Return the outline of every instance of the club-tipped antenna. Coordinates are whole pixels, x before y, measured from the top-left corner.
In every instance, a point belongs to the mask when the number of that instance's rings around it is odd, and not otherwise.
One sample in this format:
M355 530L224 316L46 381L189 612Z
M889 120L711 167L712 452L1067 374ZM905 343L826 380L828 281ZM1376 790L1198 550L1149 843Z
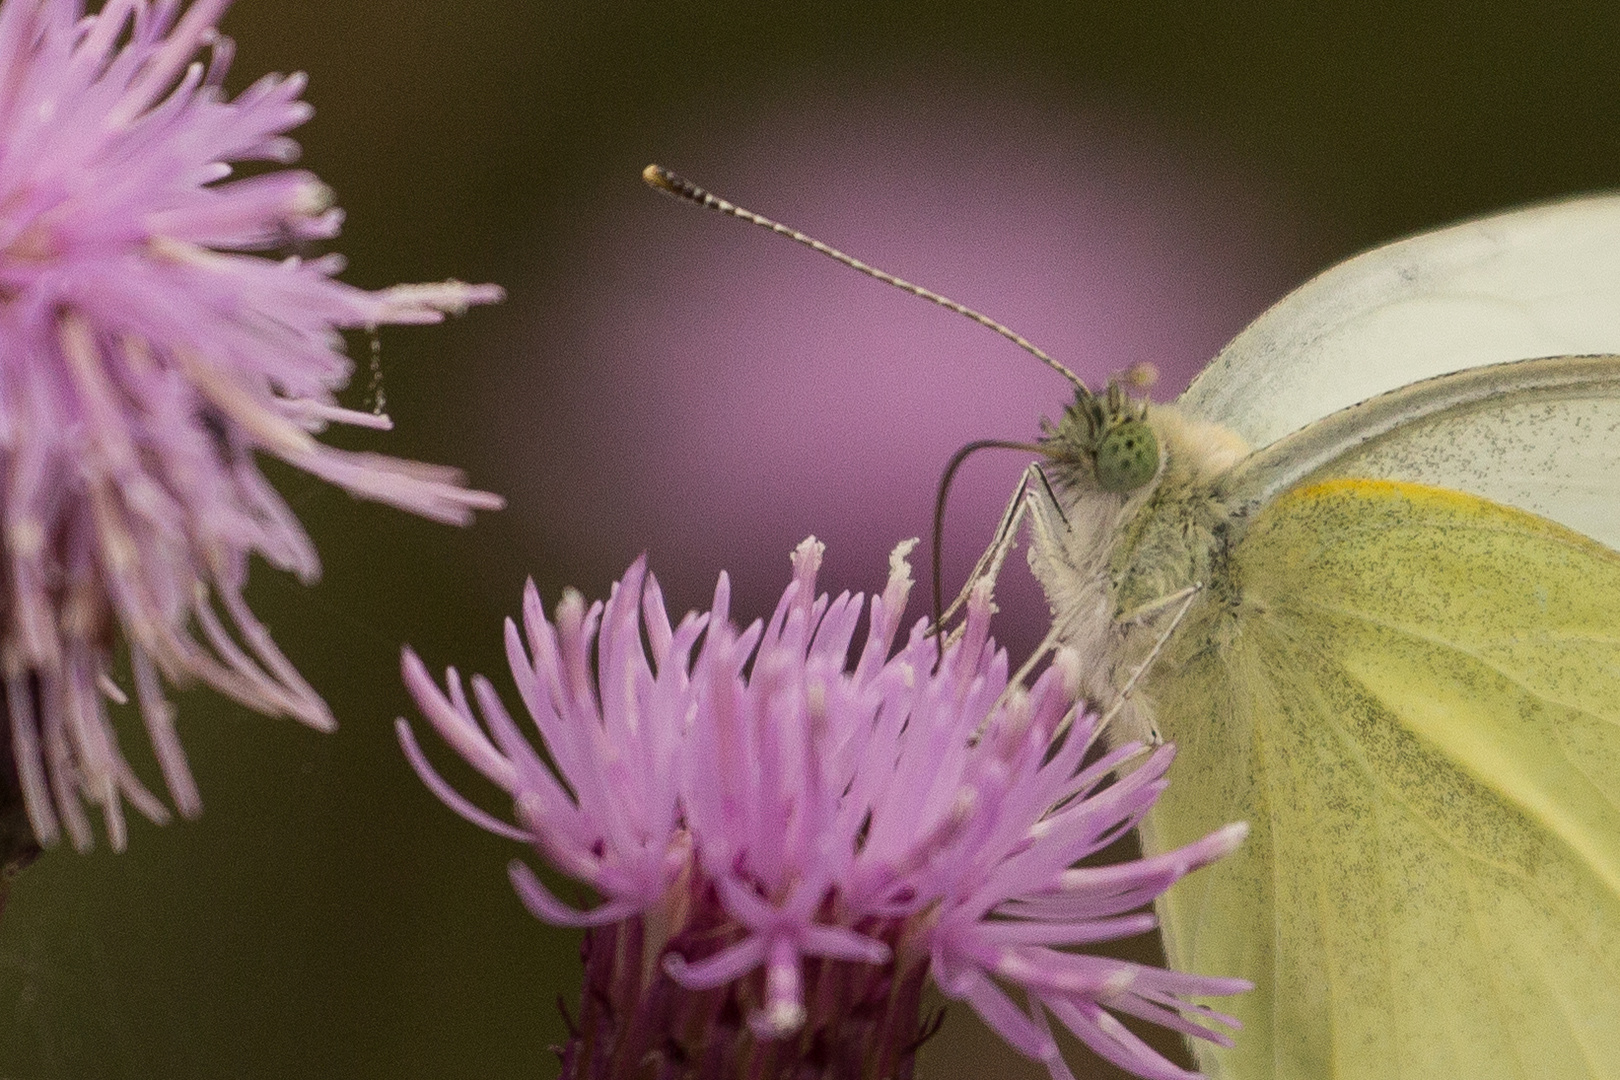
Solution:
M785 237L861 273L964 316L1002 336L1035 357L1071 382L1083 397L1093 396L1081 378L1030 341L1007 326L945 296L874 267L799 231L725 200L666 168L652 163L643 170L642 178L650 186L663 192L753 224Z

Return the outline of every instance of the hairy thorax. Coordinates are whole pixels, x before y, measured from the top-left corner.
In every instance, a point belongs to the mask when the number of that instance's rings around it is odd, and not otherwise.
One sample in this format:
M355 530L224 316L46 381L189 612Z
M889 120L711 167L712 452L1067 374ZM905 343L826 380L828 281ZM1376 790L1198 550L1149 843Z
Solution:
M1179 652L1217 645L1239 599L1226 567L1226 553L1241 522L1223 492L1223 479L1248 451L1240 438L1225 428L1186 419L1171 405L1152 406L1147 416L1161 447L1161 466L1151 483L1125 494L1103 491L1084 469L1066 466L1051 471L1058 504L1042 498L1035 502L1029 563L1047 592L1059 641L1078 652L1087 676L1086 694L1098 708L1109 708L1162 640L1174 630ZM1121 711L1110 735L1112 741L1157 737L1150 700L1138 693Z

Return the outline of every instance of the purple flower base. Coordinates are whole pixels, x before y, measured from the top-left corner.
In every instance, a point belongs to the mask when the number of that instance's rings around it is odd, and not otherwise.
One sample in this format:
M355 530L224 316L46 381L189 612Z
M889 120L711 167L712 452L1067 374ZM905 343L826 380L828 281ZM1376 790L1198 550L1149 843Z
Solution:
M746 1019L762 1008L767 996L764 973L706 989L690 989L674 979L659 961L660 949L696 964L737 942L741 936L711 886L696 884L689 890L690 914L679 934L665 942L649 935L640 917L586 931L581 952L586 977L578 1023L563 1008L570 1025L570 1042L558 1049L562 1062L561 1080L618 1080L632 1077L719 1080L798 1077L855 1080L878 1077L910 1080L917 1051L938 1028L942 1012L924 1021L918 1018L928 969L927 955L902 949L903 922L889 919L865 929L870 936L889 945L899 960L881 965L818 958L804 964L805 1022L789 1037L762 1038Z

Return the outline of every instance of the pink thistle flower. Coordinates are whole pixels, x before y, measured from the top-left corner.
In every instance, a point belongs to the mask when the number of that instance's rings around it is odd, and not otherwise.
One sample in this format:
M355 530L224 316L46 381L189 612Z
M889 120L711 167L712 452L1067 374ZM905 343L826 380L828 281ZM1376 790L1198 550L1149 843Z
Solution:
M562 902L520 861L510 871L521 901L542 921L587 928L585 1014L564 1054L564 1077L641 1076L652 1058L667 1076L907 1076L925 1028L918 1021L920 991L930 975L946 995L966 1001L1017 1050L1046 1064L1055 1078L1069 1077L1049 1023L1054 1018L1105 1058L1146 1078L1190 1078L1131 1033L1114 1014L1125 1013L1228 1046L1230 1037L1205 1025L1237 1023L1189 999L1246 990L1244 981L1188 975L1073 951L1075 947L1141 933L1156 925L1146 906L1178 879L1236 847L1248 830L1238 823L1166 856L1099 868L1075 865L1134 827L1162 791L1173 749L1124 746L1088 763L1099 720L1076 705L1077 658L1064 652L1029 689L1009 684L1007 657L989 637L989 587L973 592L963 629L935 669L936 643L920 621L894 649L911 583L907 543L893 553L887 587L866 606L860 597L814 595L822 546L809 539L794 554L795 575L770 622L738 631L729 620L729 583L722 574L710 612L670 624L657 583L638 560L601 605L569 592L548 622L532 583L525 592L522 633L509 619L505 638L513 675L548 756L532 747L486 678L471 681L482 723L454 669L441 690L412 651L403 651L403 678L431 724L459 754L515 800L516 825L495 818L453 790L430 765L404 719L396 722L404 750L423 781L451 808L485 829L529 844L558 870L594 889L602 902L581 911ZM864 608L869 629L853 668L846 662Z
M254 455L266 453L360 495L439 520L465 523L474 509L499 507L499 498L465 489L455 470L325 447L314 437L332 422L388 429L388 418L338 407L334 395L352 373L338 329L430 321L501 297L498 288L450 282L365 292L336 282L340 257L278 261L246 253L336 236L341 219L328 189L309 172L282 169L231 181L232 161L289 163L298 149L285 133L310 117L302 75L265 77L231 101L221 88L233 45L214 28L228 0L109 0L91 16L79 0L7 0L0 8L0 537L4 547L0 666L18 784L34 839L49 846L63 829L81 850L93 842L82 800L100 807L112 847L125 846L124 799L159 823L168 813L120 754L106 699L125 700L108 675L116 649L126 646L137 700L169 793L182 816L195 816L201 803L177 739L163 685L199 680L254 708L330 729L332 715L247 609L242 594L252 553L308 582L320 571L315 550L296 518L259 472Z

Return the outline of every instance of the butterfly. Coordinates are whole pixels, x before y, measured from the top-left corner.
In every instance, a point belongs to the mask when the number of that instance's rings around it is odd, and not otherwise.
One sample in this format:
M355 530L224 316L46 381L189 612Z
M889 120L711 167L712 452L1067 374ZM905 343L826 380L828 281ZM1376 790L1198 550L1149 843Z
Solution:
M1044 439L1043 483L1029 485L1030 561L1052 604L1054 638L1080 650L1100 701L1128 692L1115 737L1163 737L1179 746L1168 788L1142 829L1147 851L1169 850L1233 819L1253 827L1242 850L1168 892L1158 910L1172 967L1248 977L1256 990L1227 1005L1245 1024L1234 1048L1196 1047L1204 1072L1237 1080L1367 1080L1457 1077L1620 1078L1620 355L1620 268L1620 196L1570 200L1469 222L1381 247L1332 268L1288 295L1231 342L1172 405L1081 393Z
M772 230L985 324L1071 377L1076 398L1031 448L1039 453L975 575L993 575L1027 523L1030 564L1051 602L1051 644L1076 649L1116 741L1169 739L1179 746L1168 788L1141 829L1147 853L1172 850L1236 819L1253 829L1241 850L1171 888L1157 910L1172 967L1253 980L1256 989L1220 1005L1244 1022L1234 1048L1196 1046L1201 1070L1227 1080L1425 1080L1456 1077L1620 1078L1620 354L1620 196L1584 197L1469 222L1380 247L1328 270L1283 299L1231 342L1173 404L1151 404L1118 379L1099 394L1001 324L650 167L649 184Z

